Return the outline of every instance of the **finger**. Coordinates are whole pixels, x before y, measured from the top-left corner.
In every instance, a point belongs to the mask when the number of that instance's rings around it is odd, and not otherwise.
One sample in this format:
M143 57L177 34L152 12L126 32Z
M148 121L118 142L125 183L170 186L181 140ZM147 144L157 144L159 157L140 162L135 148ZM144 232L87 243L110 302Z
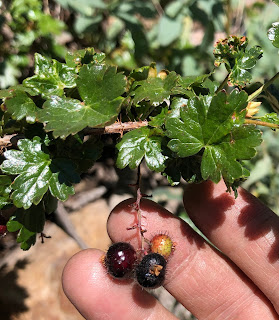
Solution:
M185 190L184 203L186 210L190 217L197 226L217 247L240 267L247 275L264 293L274 305L275 309L279 312L279 292L278 288L279 278L279 219L277 215L268 208L262 204L259 200L243 189L239 188L239 196L235 199L233 195L225 192L226 188L223 182L216 185L210 182L190 187Z
M138 320L146 319L150 320L167 319L172 320L177 319L152 296L148 293L137 286L130 280L123 281L114 279L108 275L105 268L102 263L101 259L104 254L101 250L88 249L80 252L73 256L66 265L63 272L62 279L63 288L66 295L86 320L101 320L105 319L116 320L129 320L133 319Z
M162 207L152 201L146 199L142 199L141 204L141 212L146 218L143 219L146 225L147 231L145 234L147 239L151 239L152 236L160 231L166 231L176 243L175 251L168 261L166 282L165 287L169 292L199 319L259 319L259 315L265 319L277 319L272 306L266 298L238 268L233 265L222 255L204 242L202 238L197 234L185 223L180 219L174 216ZM132 199L124 201L114 208L109 218L107 227L109 235L114 242L119 241L128 241L138 248L140 244L137 230L132 230L128 231L127 228L135 223L135 213L130 205L136 200Z

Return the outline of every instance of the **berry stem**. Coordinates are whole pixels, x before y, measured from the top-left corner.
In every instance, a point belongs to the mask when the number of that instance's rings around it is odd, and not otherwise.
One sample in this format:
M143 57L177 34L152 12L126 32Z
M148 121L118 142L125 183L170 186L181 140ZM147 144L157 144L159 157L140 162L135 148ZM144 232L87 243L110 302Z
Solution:
M137 221L135 225L126 229L129 230L135 229L137 228L139 232L140 244L140 249L143 254L145 250L145 244L146 240L144 236L144 234L147 230L143 227L142 222L142 218L143 218L140 205L141 199L144 197L148 197L148 195L143 194L140 189L140 181L141 177L140 168L140 164L138 167L137 178L137 182L133 185L131 186L135 186L137 191L136 201L132 204L132 206L136 212L137 214Z

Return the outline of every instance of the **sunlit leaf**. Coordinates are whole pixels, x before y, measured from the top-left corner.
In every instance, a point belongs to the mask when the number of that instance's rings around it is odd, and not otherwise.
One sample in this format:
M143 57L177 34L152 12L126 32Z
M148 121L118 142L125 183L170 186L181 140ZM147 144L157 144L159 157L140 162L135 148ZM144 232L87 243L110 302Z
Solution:
M73 184L78 183L80 179L71 160L67 159L51 159L49 154L44 149L46 148L41 143L39 137L34 137L32 141L27 139L23 139L18 142L18 146L19 150L9 150L4 153L6 159L1 166L2 171L7 174L16 175L16 177L12 185L13 192L11 197L15 205L19 208L23 207L25 209L30 208L32 204L38 205L45 194L49 189L53 196L63 201L67 199L70 194L74 194Z

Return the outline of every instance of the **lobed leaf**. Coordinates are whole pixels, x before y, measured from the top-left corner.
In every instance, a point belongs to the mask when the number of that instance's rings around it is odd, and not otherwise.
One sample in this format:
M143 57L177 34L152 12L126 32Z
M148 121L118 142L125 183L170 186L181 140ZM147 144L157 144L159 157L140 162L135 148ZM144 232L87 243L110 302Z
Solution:
M53 132L54 137L66 138L69 134L75 134L86 127L98 127L110 124L116 119L120 110L123 99L121 96L125 90L126 82L123 73L116 73L116 68L103 65L86 65L81 68L77 84L80 95L84 102L74 99L56 96L52 96L49 100L44 103L43 109L38 112L38 120L46 124L45 129Z
M145 80L138 81L133 85L138 86L131 92L131 96L134 96L134 103L138 103L143 100L150 101L150 104L158 105L165 100L169 99L172 93L172 89L175 87L178 80L178 77L175 72L171 72L171 73L167 75L165 79L161 79L160 77L152 77Z
M54 59L51 61L36 52L35 57L35 69L34 71L35 75L24 80L23 82L24 86L28 87L34 90L37 94L41 94L43 98L47 98L51 95L63 96L64 92L64 88L71 88L76 86L75 80L77 76L74 68L70 67L55 60Z
M17 238L17 242L21 244L21 248L24 250L28 250L31 246L35 244L36 240L36 234L43 231L45 223L45 213L42 203L37 206L32 206L26 210L21 209L17 209L14 215L10 217L9 221L7 223L7 228L9 232L14 232L18 231Z
M19 121L25 118L28 123L34 123L36 120L36 112L38 109L36 105L32 99L24 92L17 92L14 96L10 98L6 98L4 104L6 107L8 112L11 114L12 118Z
M109 66L105 65L92 65L90 66L86 65L81 68L77 82L78 89L81 97L84 101L86 105L90 105L95 109L103 112L104 113L111 113L111 108L114 112L116 107L109 107L104 105L110 102L122 100L123 99L119 97L125 92L126 83L125 76L121 73L117 73L116 67Z
M275 124L279 125L279 119L278 114L273 112L274 113L268 113L258 119L258 120L269 123L274 124Z
M138 167L144 157L146 161L147 166L152 170L159 172L163 171L165 167L164 161L168 158L162 154L161 143L162 145L162 137L156 135L156 131L153 130L146 127L136 129L125 134L120 142L116 146L119 151L116 164L121 170L127 166L129 166L132 170Z
M261 142L261 133L253 126L243 125L244 121L248 95L243 91L234 90L229 96L224 92L219 92L211 101L209 106L205 104L206 100L198 98L190 99L186 105L183 101L178 102L173 112L169 116L166 121L166 134L170 139L168 146L172 151L177 153L180 158L192 156L198 154L202 157L201 166L201 175L204 180L210 179L217 183L223 177L230 186L236 180L248 175L249 173L240 163L241 160L251 159L256 153L255 149Z
M69 195L74 193L73 183L77 183L80 179L71 160L65 159L51 159L49 154L44 149L39 137L34 137L32 141L27 139L20 140L18 143L19 150L9 150L4 153L6 160L2 163L1 170L5 173L17 176L13 182L12 186L13 192L11 197L16 207L27 209L33 204L37 205L42 199L45 193L49 190L53 196L63 201L67 199Z
M251 81L252 77L249 71L248 70L252 69L256 64L259 59L261 58L263 51L260 47L256 46L254 47L253 47L247 52L240 51L236 56L235 59L235 63L231 71L229 78L229 84L231 85L235 85L240 87L244 87L245 85Z

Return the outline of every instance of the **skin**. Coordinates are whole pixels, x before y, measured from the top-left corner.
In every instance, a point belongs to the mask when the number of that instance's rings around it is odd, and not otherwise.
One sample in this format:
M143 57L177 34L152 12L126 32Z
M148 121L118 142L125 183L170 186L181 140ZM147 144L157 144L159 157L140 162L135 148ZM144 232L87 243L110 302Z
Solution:
M150 240L157 232L166 231L176 244L175 250L168 260L167 273L164 287L180 302L200 320L205 319L220 320L262 319L269 320L279 318L279 217L248 192L240 188L238 198L234 199L233 195L225 192L226 188L222 182L215 186L211 181L196 185L186 187L184 197L184 206L192 221L221 252L211 246L185 223L162 207L148 199L141 199L141 209L144 217L143 222L147 230L145 237ZM150 320L167 319L177 319L146 291L141 288L132 280L124 281L112 279L107 273L101 261L104 252L94 249L88 249L78 253L71 258L64 269L62 281L65 294L84 317L89 320L118 319ZM128 199L116 206L111 213L107 225L108 233L113 242L124 241L130 242L136 249L141 245L137 230L126 230L136 222L136 214L131 205L136 199Z

